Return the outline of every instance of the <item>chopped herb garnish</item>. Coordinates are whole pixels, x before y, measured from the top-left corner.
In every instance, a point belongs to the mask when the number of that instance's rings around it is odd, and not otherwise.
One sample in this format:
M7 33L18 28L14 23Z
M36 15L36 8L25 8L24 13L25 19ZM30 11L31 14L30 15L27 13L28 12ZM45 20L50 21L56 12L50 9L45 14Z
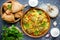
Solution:
M44 22L40 25L43 27L46 26L46 22Z
M38 14L40 14L41 16L42 12L41 10L37 10Z
M10 3L7 8L7 9L11 10L12 6Z
M25 23L24 24L26 28L29 28L29 24Z
M38 35L39 31L36 30L34 33L34 35Z

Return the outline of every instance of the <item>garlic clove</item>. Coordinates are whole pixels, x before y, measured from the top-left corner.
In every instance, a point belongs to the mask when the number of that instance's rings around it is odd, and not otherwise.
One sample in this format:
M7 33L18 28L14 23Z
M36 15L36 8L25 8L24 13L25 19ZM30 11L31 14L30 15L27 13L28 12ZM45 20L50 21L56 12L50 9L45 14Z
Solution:
M44 37L50 37L50 34L48 34Z
M57 24L56 20L55 22L54 20L53 25L56 26Z

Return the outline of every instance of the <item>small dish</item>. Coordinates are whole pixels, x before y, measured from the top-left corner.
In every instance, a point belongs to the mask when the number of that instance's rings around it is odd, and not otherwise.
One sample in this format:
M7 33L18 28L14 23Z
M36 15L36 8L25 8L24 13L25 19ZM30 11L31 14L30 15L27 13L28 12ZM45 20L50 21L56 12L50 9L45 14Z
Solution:
M34 7L38 5L38 0L29 0L29 2L28 2L31 7Z
M58 28L52 28L50 32L52 37L58 37L60 34L60 32Z

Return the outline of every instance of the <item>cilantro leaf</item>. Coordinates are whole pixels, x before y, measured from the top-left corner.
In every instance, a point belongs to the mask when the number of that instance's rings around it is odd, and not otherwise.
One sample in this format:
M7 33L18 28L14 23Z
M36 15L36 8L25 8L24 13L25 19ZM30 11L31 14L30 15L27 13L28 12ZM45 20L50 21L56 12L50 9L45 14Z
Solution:
M39 31L36 30L34 33L36 35L38 35Z
M45 20L41 25L43 28L46 24L46 23Z
M40 14L41 16L42 12L41 10L37 10L38 14Z
M7 8L7 9L11 10L12 6L10 3Z
M25 27L28 28L29 28L29 24L28 23L24 23Z

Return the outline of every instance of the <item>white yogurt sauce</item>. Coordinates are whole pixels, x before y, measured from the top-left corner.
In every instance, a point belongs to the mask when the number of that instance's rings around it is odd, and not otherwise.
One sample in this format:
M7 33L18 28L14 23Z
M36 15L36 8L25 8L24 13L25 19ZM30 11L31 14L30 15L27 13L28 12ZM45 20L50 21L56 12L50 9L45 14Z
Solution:
M58 28L52 28L50 32L52 37L58 37L60 33Z
M38 5L38 0L29 0L29 2L28 2L31 7L34 7Z

